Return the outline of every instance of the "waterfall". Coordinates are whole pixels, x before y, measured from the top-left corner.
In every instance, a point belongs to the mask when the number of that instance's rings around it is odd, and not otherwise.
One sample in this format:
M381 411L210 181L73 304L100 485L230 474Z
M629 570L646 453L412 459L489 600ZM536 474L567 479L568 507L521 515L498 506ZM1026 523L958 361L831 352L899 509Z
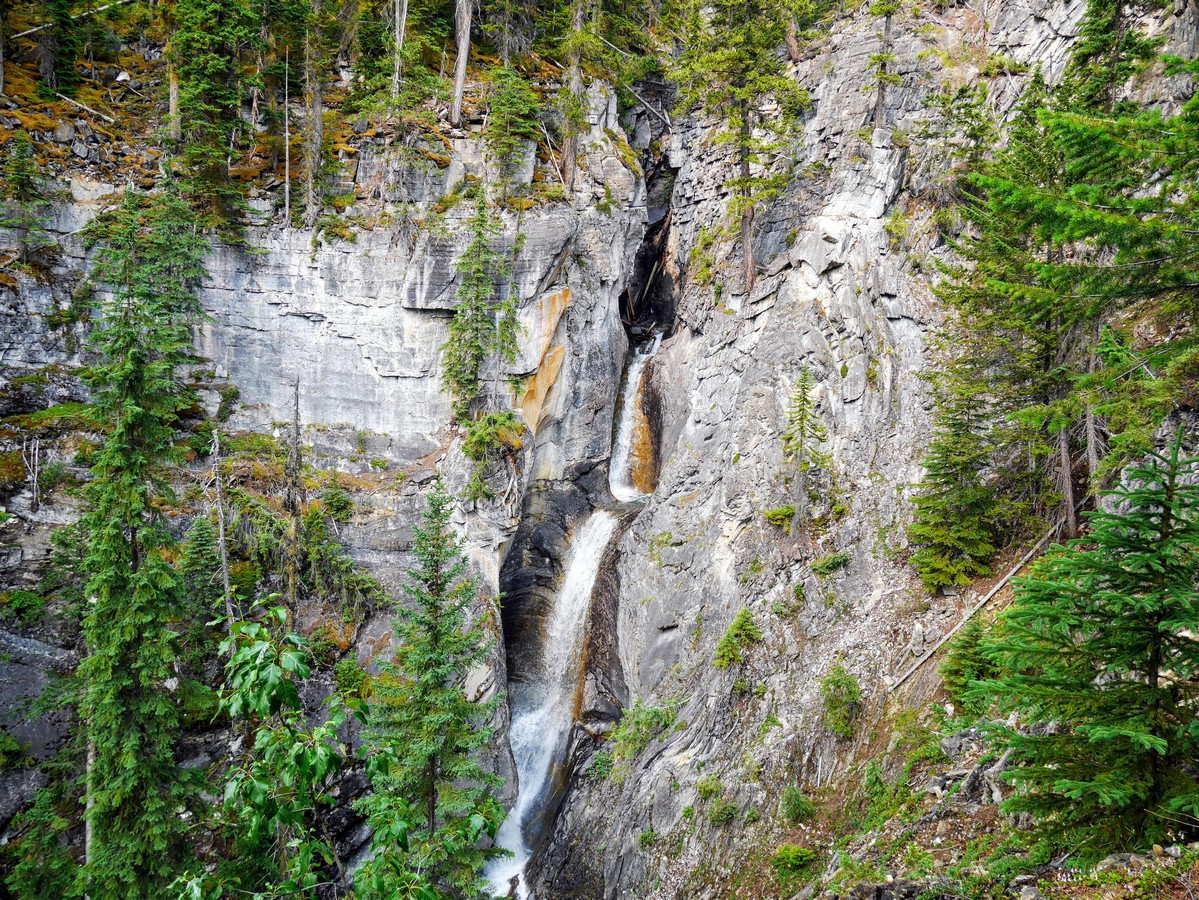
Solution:
M523 879L525 867L536 848L545 825L543 814L554 807L552 802L568 774L562 769L576 713L587 611L604 552L618 522L616 515L598 509L577 529L573 537L567 571L545 629L541 673L535 681L511 684L509 699L511 713L510 740L517 771L519 792L515 803L497 836L497 844L513 852L513 857L492 862L485 874L493 891L502 897L508 894L510 879L517 874L523 877L518 897L529 898Z
M618 501L627 502L643 497L652 490L640 467L647 463L650 424L641 409L641 389L645 367L658 350L662 340L662 332L657 332L648 347L642 346L628 368L622 397L621 410L609 465L609 487L612 494Z

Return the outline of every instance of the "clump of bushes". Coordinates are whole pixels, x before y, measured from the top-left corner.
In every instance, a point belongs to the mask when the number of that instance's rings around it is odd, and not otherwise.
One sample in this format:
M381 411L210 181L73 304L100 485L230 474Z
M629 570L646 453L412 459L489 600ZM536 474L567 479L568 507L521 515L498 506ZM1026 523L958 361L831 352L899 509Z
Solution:
M837 551L837 552L819 557L813 560L810 566L812 573L822 576L826 576L846 567L850 561L850 554L845 551Z
M861 697L860 687L855 677L847 671L843 664L838 661L820 681L820 692L823 708L822 720L824 725L840 738L845 739L852 737Z
M795 508L793 504L789 504L765 511L763 515L767 522L773 526L787 528L795 514Z
M725 635L717 643L713 663L719 669L726 669L734 663L739 664L744 661L743 650L753 644L763 641L763 634L755 623L748 608L742 608L734 619Z
M816 809L814 805L804 794L798 786L790 785L784 789L782 796L782 811L784 816L790 823L795 824L811 818L815 813Z

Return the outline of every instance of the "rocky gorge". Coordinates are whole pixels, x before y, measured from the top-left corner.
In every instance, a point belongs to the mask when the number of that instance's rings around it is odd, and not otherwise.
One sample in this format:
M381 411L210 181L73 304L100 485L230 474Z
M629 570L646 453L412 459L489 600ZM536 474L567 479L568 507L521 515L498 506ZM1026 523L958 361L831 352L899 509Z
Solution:
M954 3L904 11L883 21L866 9L842 10L834 27L787 69L811 95L798 138L776 165L788 186L757 215L755 249L762 270L748 293L737 276L737 242L725 224L733 156L704 115L669 110L665 92L628 107L600 80L589 89L577 181L566 198L503 212L501 240L520 321L518 358L490 375L492 391L508 391L526 429L506 466L490 475L495 498L458 504L454 520L473 570L499 605L481 611L496 642L487 667L468 676L467 694L503 697L487 764L507 780L500 799L520 809L523 767L516 730L568 636L573 643L552 691L560 738L536 777L548 784L522 812L523 888L538 898L812 896L755 881L746 872L769 869L768 849L806 829L776 815L788 785L828 798L844 795L868 761L906 753L904 714L942 702L934 665L910 672L992 585L930 595L906 563L906 529L933 418L927 374L943 357L932 337L946 313L932 286L951 251L932 199L956 162L928 100L934 93L985 82L995 117L1009 116L1033 72L1060 81L1086 11L1085 0L1021 0L989 9ZM210 254L192 380L205 409L229 432L287 437L295 420L308 465L344 477L355 508L337 536L350 555L398 598L425 492L437 471L456 493L471 470L439 376L470 204L454 201L466 179L488 174L479 136L464 127L442 160L368 136L343 155L352 234L292 227L280 219L277 187L249 201L260 223ZM45 278L21 277L3 287L0 345L4 415L19 415L88 397L73 371L86 363L86 317L71 317L90 258L82 229L123 191L120 173L82 138L85 152L63 162L49 229L62 251ZM67 737L62 714L23 715L24 704L80 654L78 633L49 619L30 624L6 620L0 633L0 706L20 720L6 726L35 763L49 760ZM781 444L791 387L803 369L810 371L833 465L812 491L813 523L803 540L765 515L794 501ZM34 585L51 558L50 532L76 517L77 500L59 490L42 502L22 479L5 496L0 577L8 590ZM1002 789L980 750L954 745L946 764L971 786L956 800L929 790L922 829L957 816L989 829ZM1181 0L1143 13L1137 24L1184 59L1199 52L1199 7ZM371 667L392 643L391 612L374 608L339 637L337 651ZM825 726L821 686L835 666L857 683L856 732L848 739ZM1172 111L1191 95L1191 80L1156 68L1130 87L1138 100ZM8 824L43 780L33 765L0 774L0 824ZM745 609L759 630L738 667L714 667L717 644ZM186 765L206 765L228 753L229 733L197 724L181 752ZM360 818L341 808L336 841L350 859L368 839ZM71 456L86 428L46 439L48 457L84 479ZM530 145L519 182L543 185L550 169ZM893 81L872 86L869 59L886 41ZM308 634L337 616L314 601L299 620ZM320 672L306 688L313 706L332 690L332 675ZM831 881L850 866L831 849L819 859ZM806 845L824 852L830 836L814 826ZM359 768L342 785L347 800L363 787ZM572 561L585 551L590 564L580 584ZM576 610L565 626L556 618L570 596ZM859 880L886 885L898 867ZM630 742L627 722L646 721L643 734Z

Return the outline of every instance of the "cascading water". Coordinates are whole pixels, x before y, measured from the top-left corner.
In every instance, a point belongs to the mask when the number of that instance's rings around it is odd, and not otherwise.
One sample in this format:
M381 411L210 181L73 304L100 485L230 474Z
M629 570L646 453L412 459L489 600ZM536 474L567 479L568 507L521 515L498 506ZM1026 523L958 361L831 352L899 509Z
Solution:
M612 494L618 501L627 502L642 498L652 491L643 467L648 460L643 458L651 452L648 446L650 425L641 408L641 388L646 365L657 352L662 342L662 333L657 331L651 343L641 348L628 367L621 404L621 410L609 466L609 487Z
M517 897L531 897L523 885L524 869L537 845L545 824L544 816L567 774L562 767L575 718L587 612L603 555L619 519L608 511L596 510L575 532L566 574L545 630L541 674L535 681L511 684L509 700L511 712L510 741L518 776L519 794L497 837L497 844L513 852L513 857L494 862L486 872L493 891L507 897L511 878L519 875L523 879Z

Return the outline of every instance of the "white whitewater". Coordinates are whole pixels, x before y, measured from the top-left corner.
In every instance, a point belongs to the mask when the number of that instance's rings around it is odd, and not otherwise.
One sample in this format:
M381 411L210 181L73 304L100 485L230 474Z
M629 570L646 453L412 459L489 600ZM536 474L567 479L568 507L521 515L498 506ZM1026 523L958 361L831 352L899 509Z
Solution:
M510 684L510 742L517 770L519 790L516 801L497 836L498 845L513 852L513 857L492 862L485 873L493 892L506 898L511 878L519 874L522 879L517 897L531 898L523 883L524 869L535 847L529 846L529 838L539 833L536 819L553 795L555 771L563 764L574 719L587 612L603 554L617 524L617 516L598 509L575 531L565 577L545 629L541 677L534 683Z
M649 427L640 409L641 387L646 364L657 353L662 341L662 332L657 332L650 344L641 348L628 367L621 405L621 410L609 466L609 486L612 494L618 501L627 502L647 496L633 482L633 470L638 461L635 457L635 447L639 445L637 429Z

